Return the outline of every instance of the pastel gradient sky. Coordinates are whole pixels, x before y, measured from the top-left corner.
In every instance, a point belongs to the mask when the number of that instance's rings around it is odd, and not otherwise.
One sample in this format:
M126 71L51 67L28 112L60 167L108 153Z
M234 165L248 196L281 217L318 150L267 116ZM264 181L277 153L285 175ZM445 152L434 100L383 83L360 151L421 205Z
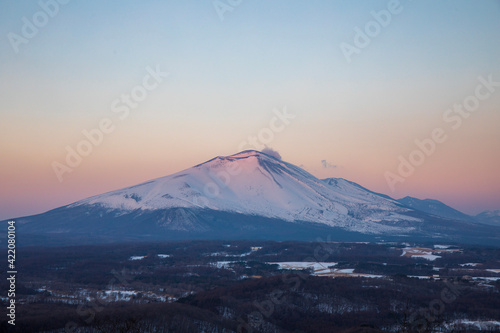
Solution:
M296 117L268 143L287 161L299 165L319 178L342 177L396 198L408 195L439 200L467 213L475 214L487 209L500 209L500 86L455 130L442 118L445 111L474 93L480 76L500 82L500 1L400 1L401 10L348 64L340 47L341 43L354 44L355 27L363 28L373 19L371 12L387 9L389 1L261 0L244 0L220 19L212 1L186 0L180 1L152 0L69 1L33 36L15 52L9 40L9 33L22 34L25 16L31 23L41 8L38 1L0 1L0 144L1 162L0 185L0 219L40 213L97 194L173 173L220 155L235 154L242 141L268 127L276 109L286 109ZM428 138L434 128L443 128L448 137L413 173L391 191L384 176L387 171L396 172L399 156L408 157L416 148L414 140ZM103 118L112 118L115 129L60 182L51 167L54 160L64 164L67 146L76 147L84 138L81 131L95 129ZM111 109L112 102L141 83L148 67L158 66L170 75L122 120Z

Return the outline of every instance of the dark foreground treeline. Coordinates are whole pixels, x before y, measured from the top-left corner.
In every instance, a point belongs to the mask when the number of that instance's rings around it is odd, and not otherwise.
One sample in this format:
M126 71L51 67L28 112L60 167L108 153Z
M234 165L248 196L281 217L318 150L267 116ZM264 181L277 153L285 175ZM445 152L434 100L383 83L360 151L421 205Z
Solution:
M283 332L466 332L456 321L462 319L483 321L500 320L500 281L482 284L466 275L474 273L473 267L467 270L460 264L477 263L488 268L500 268L500 250L496 248L464 248L461 252L447 254L433 262L401 256L401 245L294 242L249 242L196 241L184 242L69 247L59 248L22 248L18 254L17 299L23 303L16 306L16 329L7 324L5 316L0 321L0 331L13 332ZM326 277L311 276L307 271L282 271L266 262L311 260L337 262L337 268L353 268L360 273L384 275L384 278ZM111 283L115 289L142 291L126 302L106 302L101 300L63 297L58 295L77 295L80 290L108 290ZM144 296L147 292L174 295L172 303L155 301ZM440 266L441 280L409 278L412 275L430 275L438 273L432 268ZM214 267L209 262L233 260L239 263L228 268ZM8 286L6 281L0 281L0 287L5 291ZM141 260L130 260L130 256L147 256ZM263 248L256 251L250 251L255 245ZM168 258L160 258L157 254L169 254Z
M258 279L246 280L233 286L216 288L183 298L172 304L161 303L139 304L125 302L108 304L90 303L80 307L56 304L31 304L18 307L16 331L23 332L57 331L65 326L68 332L288 332L378 332L383 331L406 332L432 332L444 322L450 322L458 318L480 319L487 318L500 318L500 300L498 292L487 292L474 288L466 281L426 281L394 276L391 280L352 278L326 278L295 274L290 274ZM1 330L8 331L8 325L3 321ZM456 329L449 331L458 332L462 330Z

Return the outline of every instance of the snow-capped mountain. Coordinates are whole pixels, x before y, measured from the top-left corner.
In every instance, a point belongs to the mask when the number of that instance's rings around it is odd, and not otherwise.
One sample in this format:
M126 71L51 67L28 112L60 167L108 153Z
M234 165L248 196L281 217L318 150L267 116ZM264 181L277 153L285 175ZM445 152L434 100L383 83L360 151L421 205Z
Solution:
M392 224L396 221L420 222L420 219L404 214L410 211L401 207L392 199L373 194L367 190L348 181L331 179L322 181L300 168L258 151L244 151L230 156L220 156L186 170L134 186L85 199L68 206L68 208L90 205L97 205L107 209L118 210L124 214L136 210L147 211L177 208L196 208L259 216L292 222L301 221L320 223L330 226L342 227L350 230L375 233L393 231L409 231L411 227L400 227Z
M355 183L342 179L332 178L321 180L298 167L261 152L250 150L227 156L219 156L208 161L177 173L129 187L95 196L38 215L16 219L19 232L33 244L45 243L50 238L53 242L80 243L154 239L158 240L171 239L297 239L310 240L329 235L341 240L364 240L375 237L444 237L453 234L470 234L492 235L488 232L464 222L455 222L451 225L449 221L412 209L385 195L373 192Z

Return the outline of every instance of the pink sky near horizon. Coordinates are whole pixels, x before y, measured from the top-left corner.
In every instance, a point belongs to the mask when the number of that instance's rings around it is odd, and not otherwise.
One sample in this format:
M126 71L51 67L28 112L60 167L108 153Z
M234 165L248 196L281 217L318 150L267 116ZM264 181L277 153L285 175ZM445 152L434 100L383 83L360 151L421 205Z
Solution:
M294 100L286 109L296 117L281 132L277 132L269 146L279 151L285 161L301 166L318 178L339 177L354 181L371 190L399 198L406 196L437 199L466 213L475 214L485 210L500 209L500 152L500 137L498 129L500 118L497 107L500 103L500 93L487 101L455 131L441 119L443 109L433 113L417 113L377 118L376 113L365 120L350 119L348 114L336 113L326 116L318 123L318 116L307 112L306 103L300 99ZM0 205L1 218L10 218L39 213L95 195L177 172L220 155L230 155L236 153L241 142L267 128L275 115L272 107L259 105L265 111L256 116L248 113L236 123L232 117L207 126L202 122L193 122L189 115L182 115L183 105L172 104L173 113L161 114L155 113L154 106L134 115L131 121L116 124L116 131L104 136L103 142L70 173L65 173L61 184L50 166L53 161L64 163L66 145L74 148L83 138L81 130L95 128L102 117L75 119L51 123L43 122L40 117L27 118L15 113L5 115L7 121L0 124L0 130L5 139L0 144L4 159L0 181L3 200ZM386 171L397 172L398 156L407 157L416 148L414 140L427 138L435 127L442 127L449 138L445 142L436 145L436 151L402 183L397 183L395 192L391 192L384 177ZM322 159L337 168L323 168ZM177 124L191 124L187 128Z
M374 128L362 135L355 132L356 126L345 126L344 130L329 134L321 132L309 135L297 135L308 131L307 121L293 123L281 133L276 133L275 139L270 146L278 151L285 161L301 166L318 178L339 177L354 181L371 190L399 198L409 195L423 199L430 198L439 200L466 213L476 214L484 210L499 209L500 181L498 174L500 159L498 154L490 154L499 146L500 142L495 126L500 120L499 114L483 110L484 114L476 119L472 118L457 132L450 131L450 139L437 147L436 151L403 183L397 184L395 193L391 192L383 176L385 171L396 171L398 155L408 155L414 148L411 138L403 145L395 147L385 146L392 135L382 136L385 128ZM40 213L97 194L133 185L180 171L220 155L230 155L235 153L239 142L268 125L265 120L246 134L226 132L227 140L206 138L202 144L190 143L186 133L178 132L182 145L173 144L160 132L144 133L139 129L134 129L148 140L166 143L152 145L140 140L134 140L128 136L128 131L114 133L92 152L73 172L64 175L64 181L60 184L49 164L54 160L62 161L61 146L53 143L50 137L28 139L28 134L16 130L16 126L2 127L17 144L1 147L12 163L5 164L1 177L3 199L1 206L2 218L11 218ZM344 142L335 146L327 145L327 151L310 149L317 141L316 135L336 142L342 137L346 138ZM394 133L404 127L399 124L388 125L393 135L404 137L402 133ZM322 159L337 167L322 167ZM215 149L219 144L221 151ZM420 140L425 137L416 135ZM176 133L167 133L170 137ZM375 136L379 141L375 145ZM383 148L377 150L377 144Z

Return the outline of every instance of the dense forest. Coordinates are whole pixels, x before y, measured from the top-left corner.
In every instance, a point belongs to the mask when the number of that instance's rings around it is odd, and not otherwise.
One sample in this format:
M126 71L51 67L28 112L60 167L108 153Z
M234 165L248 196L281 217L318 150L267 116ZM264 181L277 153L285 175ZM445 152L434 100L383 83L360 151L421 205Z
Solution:
M236 241L186 241L182 242L117 244L94 246L18 248L18 277L16 292L16 329L4 319L0 324L0 331L35 332L447 332L500 331L500 248L453 245L373 243ZM8 290L8 280L0 281L2 290ZM7 305L6 298L2 297L3 306Z

